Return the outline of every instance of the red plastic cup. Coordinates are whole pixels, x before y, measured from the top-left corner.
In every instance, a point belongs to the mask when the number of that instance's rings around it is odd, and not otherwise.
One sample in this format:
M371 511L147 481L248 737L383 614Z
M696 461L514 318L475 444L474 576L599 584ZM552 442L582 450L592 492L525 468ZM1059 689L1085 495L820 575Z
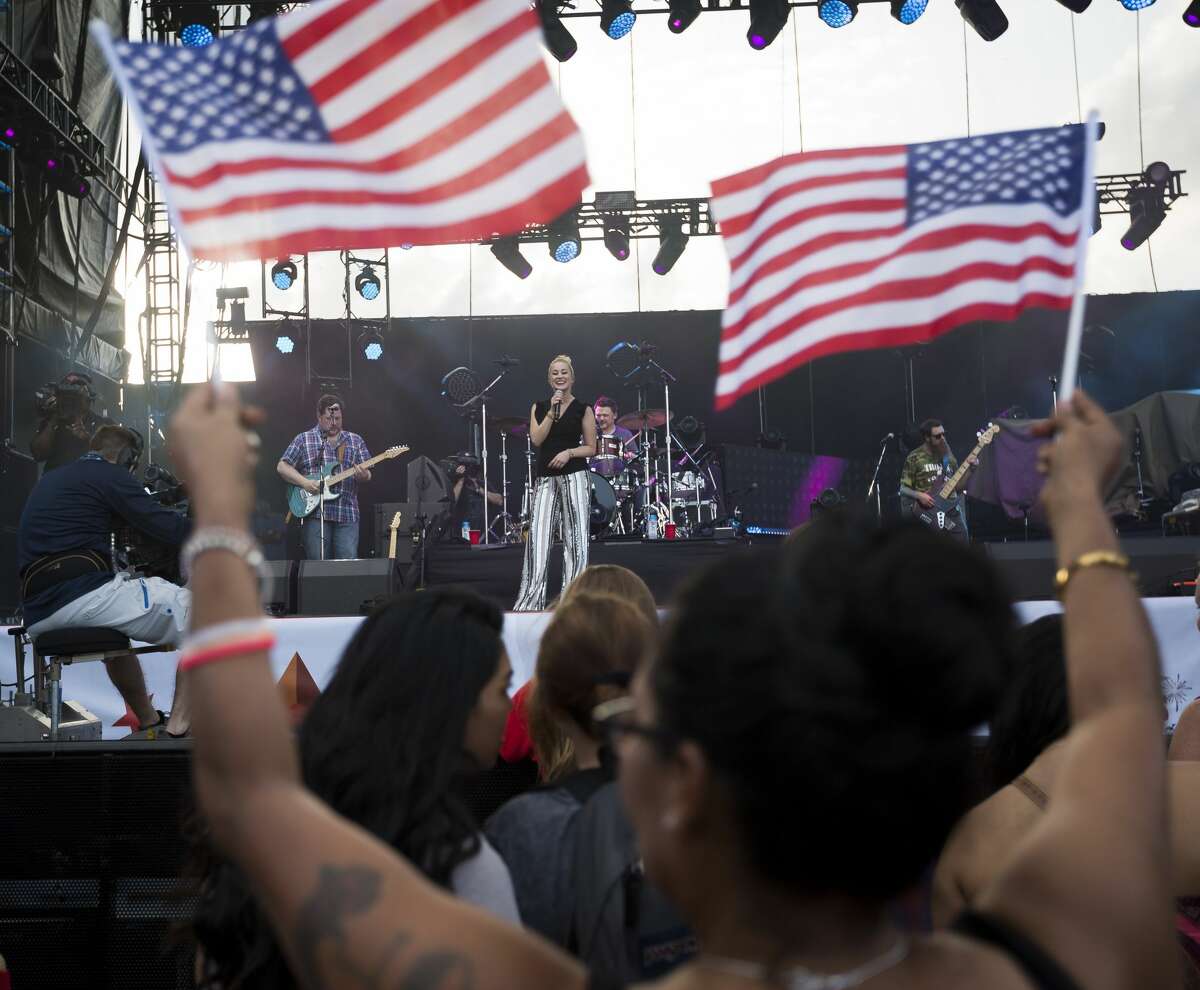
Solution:
M675 540L677 528L676 524L672 522L665 523L665 538L668 540Z
M482 531L478 529L469 529L469 539L471 545L478 545L481 539Z

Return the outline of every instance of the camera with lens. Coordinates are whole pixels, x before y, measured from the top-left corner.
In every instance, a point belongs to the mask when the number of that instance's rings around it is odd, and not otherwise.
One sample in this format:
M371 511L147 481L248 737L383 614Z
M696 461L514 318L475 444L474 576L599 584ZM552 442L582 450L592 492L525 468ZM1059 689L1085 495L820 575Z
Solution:
M35 391L34 398L37 411L43 417L52 415L67 419L73 419L87 415L91 409L93 394L90 386L80 378L74 380L47 383Z
M115 534L115 547L118 566L132 570L146 577L159 577L177 584L183 584L179 566L179 547L164 543L133 527L123 525ZM186 487L169 471L160 465L150 464L143 471L143 485L148 494L163 507L184 516L189 514L190 506Z

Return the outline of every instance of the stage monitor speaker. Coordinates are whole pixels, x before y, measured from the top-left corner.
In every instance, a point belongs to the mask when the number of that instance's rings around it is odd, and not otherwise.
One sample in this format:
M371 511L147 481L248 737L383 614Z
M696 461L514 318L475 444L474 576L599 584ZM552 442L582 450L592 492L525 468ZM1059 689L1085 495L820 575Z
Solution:
M861 503L870 475L861 462L830 456L805 454L748 446L724 444L721 448L726 505L731 514L737 506L741 509L743 525L784 532L810 519L811 505L825 489L835 489L850 503Z
M427 515L428 507L440 502L448 495L449 489L444 472L436 462L427 457L419 455L407 462L407 500L413 503L420 502Z
M382 502L375 505L375 521L374 538L375 556L379 558L387 558L390 539L390 525L396 512L401 512L400 524L397 535L396 560L398 564L406 566L412 561L413 547L411 535L412 527L417 524L418 510L430 518L441 510L439 506L431 507L425 503L407 502Z
M358 560L302 561L298 564L299 575L297 589L297 614L304 616L363 615L365 604L402 590L402 581L398 578L392 561L385 559L356 559Z
M295 614L297 592L296 588L297 576L297 562L288 560L269 560L264 563L265 579L263 590L263 607L270 615L279 616Z

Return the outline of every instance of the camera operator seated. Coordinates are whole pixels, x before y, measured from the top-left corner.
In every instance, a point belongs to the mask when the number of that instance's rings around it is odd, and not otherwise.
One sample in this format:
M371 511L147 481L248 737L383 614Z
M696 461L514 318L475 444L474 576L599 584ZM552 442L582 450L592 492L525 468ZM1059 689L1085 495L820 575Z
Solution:
M110 533L119 520L161 542L180 546L191 528L188 519L159 505L133 477L142 448L138 434L117 425L104 425L91 438L90 451L67 466L45 474L32 491L22 513L17 540L25 624L31 636L71 627L97 627L114 629L136 640L152 644L180 643L187 628L191 609L190 591L160 578L137 578L126 572L114 574L110 557ZM185 735L188 725L180 680L170 721L152 707L137 656L130 654L106 661L108 675L139 723L140 730L164 727L171 735Z
M92 409L95 396L90 377L82 372L70 372L56 384L47 385L37 393L38 412L41 416L36 433L29 446L35 461L44 462L44 471L50 471L72 462L88 452L90 439L98 427L113 422L106 417L97 416Z

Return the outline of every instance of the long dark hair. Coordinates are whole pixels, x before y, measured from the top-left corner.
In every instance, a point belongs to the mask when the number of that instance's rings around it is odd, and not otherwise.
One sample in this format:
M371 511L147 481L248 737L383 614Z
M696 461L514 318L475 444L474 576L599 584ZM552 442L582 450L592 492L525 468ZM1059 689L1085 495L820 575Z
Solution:
M477 826L457 791L461 774L474 768L463 747L467 721L483 688L495 673L501 652L501 614L494 606L470 591L436 590L399 596L380 607L363 623L345 650L333 678L308 713L299 732L301 770L306 787L337 812L392 845L433 881L445 887L455 866L476 854L480 846ZM231 990L238 987L292 987L297 986L239 870L219 861L206 871L192 928L205 953L207 984Z

